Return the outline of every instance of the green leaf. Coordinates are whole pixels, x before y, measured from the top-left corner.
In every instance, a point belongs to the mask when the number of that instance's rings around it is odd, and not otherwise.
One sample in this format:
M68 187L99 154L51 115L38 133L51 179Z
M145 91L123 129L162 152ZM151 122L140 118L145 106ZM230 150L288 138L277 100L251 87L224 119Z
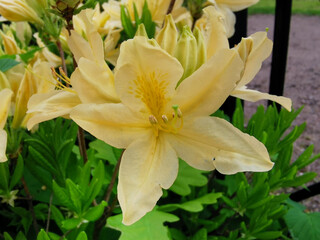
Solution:
M179 220L177 216L167 213L162 212L154 210L145 215L144 217L137 222L131 225L127 226L121 223L122 219L122 214L114 216L108 218L107 226L115 229L121 231L120 240L137 240L135 239L143 240L158 239L165 240L169 240L169 232L167 227L162 224L165 222L175 222Z
M302 186L302 185L311 181L317 176L317 173L313 172L307 172L300 176L295 178L292 180L284 181L282 185L282 187L295 187Z
M8 192L9 178L9 174L8 163L6 162L2 162L4 163L0 163L0 188L1 188L0 190L3 190L4 192Z
M173 211L177 209L182 209L186 211L193 212L199 212L203 210L203 205L212 204L216 203L218 198L222 197L222 193L209 193L197 199L196 199L186 202L179 204L169 204L160 206L158 209L159 210L167 212L169 212Z
M64 206L68 208L69 208L69 210L75 211L75 207L72 202L70 198L66 189L62 188L54 181L53 181L52 185L55 198Z
M21 54L19 54L20 57L23 62L28 63L29 60L34 57L34 54L38 51L42 49L41 47L33 47L35 48L25 53Z
M255 237L258 239L278 239L282 234L282 232L280 231L265 231L267 232L262 232L254 234L254 238Z
M17 235L15 240L27 240L26 236L20 231L19 232Z
M9 233L5 232L4 231L3 237L4 235L4 240L13 240L13 239L10 235Z
M96 141L92 141L89 145L89 147L97 151L98 152L94 155L98 158L102 159L107 160L110 164L115 165L117 164L119 158L118 155L118 151L121 151L122 153L122 150L113 148L113 147L104 142L100 140L94 140Z
M19 64L20 62L17 61L13 59L9 58L1 58L0 61L0 70L1 72L5 72L15 66Z
M284 218L287 225L289 229L291 235L294 240L308 239L309 240L318 240L320 235L320 213L318 212L310 213L306 213L302 211L299 207L293 207L288 211Z
M50 239L47 234L42 228L37 237L37 240L50 240Z
M193 168L190 166L184 161L180 159L179 160L179 169L177 178L174 183L171 187L170 190L182 196L185 196L191 193L191 189L190 186L202 186L206 185L208 181L206 177L202 175L206 171L203 171Z
M75 208L76 213L80 215L81 215L82 209L82 201L84 197L84 195L83 193L76 184L71 181L73 180L67 179L66 182L66 184L69 196Z
M98 220L102 215L107 204L105 201L102 201L100 204L91 208L84 214L83 218L89 221L93 221L91 222Z
M207 240L207 229L205 228L203 228L199 230L192 238L192 240Z
M69 219L62 221L62 228L66 229L67 230L71 230L80 226L82 222L83 221L79 218L71 218L73 219Z
M24 162L21 155L18 156L18 157L16 166L12 176L10 180L10 182L9 189L11 190L20 180L23 174L24 168Z
M87 236L85 232L83 231L79 233L76 239L77 240L87 240Z
M129 38L133 38L135 34L136 30L131 21L130 16L125 6L123 5L121 5L121 22L124 30L128 36Z

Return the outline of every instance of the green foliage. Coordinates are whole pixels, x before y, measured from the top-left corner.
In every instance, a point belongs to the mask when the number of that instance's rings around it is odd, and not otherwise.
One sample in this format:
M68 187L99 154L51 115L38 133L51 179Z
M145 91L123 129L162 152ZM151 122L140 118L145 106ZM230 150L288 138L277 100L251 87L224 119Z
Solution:
M175 222L179 220L179 218L171 214L162 212L154 210L147 214L139 221L129 226L123 225L121 222L122 218L122 214L110 217L108 220L108 226L120 231L121 233L120 240L134 240L138 239L140 240L159 239L163 240L170 239L169 234L168 228L162 224L165 222Z
M284 217L286 223L289 229L291 235L294 240L304 239L315 240L319 238L320 234L320 214L319 212L309 213L305 212L305 207L302 205L295 203L291 201L289 204L291 207Z
M146 0L142 10L141 16L140 17L136 7L135 4L133 5L134 13L134 21L132 20L130 15L126 7L122 5L121 6L121 22L124 30L124 34L122 36L122 40L130 39L134 37L139 25L144 23L144 26L149 38L153 38L155 34L156 26L156 25L152 20L152 16L148 7L147 2Z
M182 196L190 195L191 191L190 185L191 186L202 186L206 185L208 181L206 177L201 174L205 173L205 171L201 171L191 167L184 161L180 159L179 162L179 169L177 178L174 183L170 188L170 190Z
M19 62L14 59L12 59L9 55L5 55L8 57L2 56L0 58L0 70L1 72L5 72L15 66L19 64L21 62Z

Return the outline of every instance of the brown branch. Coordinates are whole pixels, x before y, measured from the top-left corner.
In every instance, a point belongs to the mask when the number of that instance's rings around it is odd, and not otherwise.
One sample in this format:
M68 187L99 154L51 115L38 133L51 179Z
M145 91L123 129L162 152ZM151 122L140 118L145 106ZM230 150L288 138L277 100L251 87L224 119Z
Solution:
M115 167L110 183L107 189L106 193L104 197L104 200L108 203L109 200L111 195L114 184L115 184L116 178L117 177L120 165L123 153L123 151L118 161L116 166Z
M47 222L46 229L46 233L48 233L50 224L51 210L52 203L53 197L53 193L51 193L49 202L48 211Z
M171 0L166 14L167 14L167 15L171 13L174 7L175 1L176 0Z
M29 211L31 212L32 218L33 226L36 233L36 236L39 232L39 229L38 224L36 220L36 217L32 201L32 197L29 190L24 178L22 176L21 181L23 185L24 189L24 190L27 196L28 200Z
M84 135L84 131L79 125L78 130L78 135L77 133L79 147L80 151L80 153L83 158L84 163L86 163L88 160L86 149L86 145Z
M59 54L61 59L63 71L66 73L67 76L68 74L66 65L64 52L61 44L61 41L58 39L56 42L57 48L58 46Z

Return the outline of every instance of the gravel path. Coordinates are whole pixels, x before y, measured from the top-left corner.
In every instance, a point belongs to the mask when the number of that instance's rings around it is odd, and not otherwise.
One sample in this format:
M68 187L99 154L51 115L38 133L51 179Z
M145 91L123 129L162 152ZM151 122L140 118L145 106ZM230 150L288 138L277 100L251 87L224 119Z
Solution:
M284 91L284 96L292 98L293 106L296 109L304 105L304 107L294 124L300 124L306 121L307 125L306 130L296 143L294 151L294 156L298 156L308 145L315 144L314 153L320 153L320 31L319 33L320 20L320 16L306 16L292 15L286 76ZM268 36L273 40L274 19L274 15L254 15L249 17L248 22L248 35L258 31L263 31L267 26L269 29ZM249 86L257 90L267 92L269 87L270 70L271 62L271 56L264 62L261 70L254 80ZM320 211L320 195L309 199L306 204L310 210L316 210ZM262 103L266 105L266 102L261 101L257 103L245 103L245 111L247 118L254 112L256 107ZM311 165L307 167L306 171L314 171L318 173L315 181L320 182L320 158Z

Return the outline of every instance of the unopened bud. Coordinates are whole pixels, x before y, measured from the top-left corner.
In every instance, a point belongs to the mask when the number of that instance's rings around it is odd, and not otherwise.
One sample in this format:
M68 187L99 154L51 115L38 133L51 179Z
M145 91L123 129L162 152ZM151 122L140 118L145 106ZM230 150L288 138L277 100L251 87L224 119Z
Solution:
M183 80L189 76L195 71L197 64L197 42L190 29L188 26L185 26L182 31L181 35L178 41L175 51L175 56L179 61L184 69L184 71L183 75L178 83L178 84Z

